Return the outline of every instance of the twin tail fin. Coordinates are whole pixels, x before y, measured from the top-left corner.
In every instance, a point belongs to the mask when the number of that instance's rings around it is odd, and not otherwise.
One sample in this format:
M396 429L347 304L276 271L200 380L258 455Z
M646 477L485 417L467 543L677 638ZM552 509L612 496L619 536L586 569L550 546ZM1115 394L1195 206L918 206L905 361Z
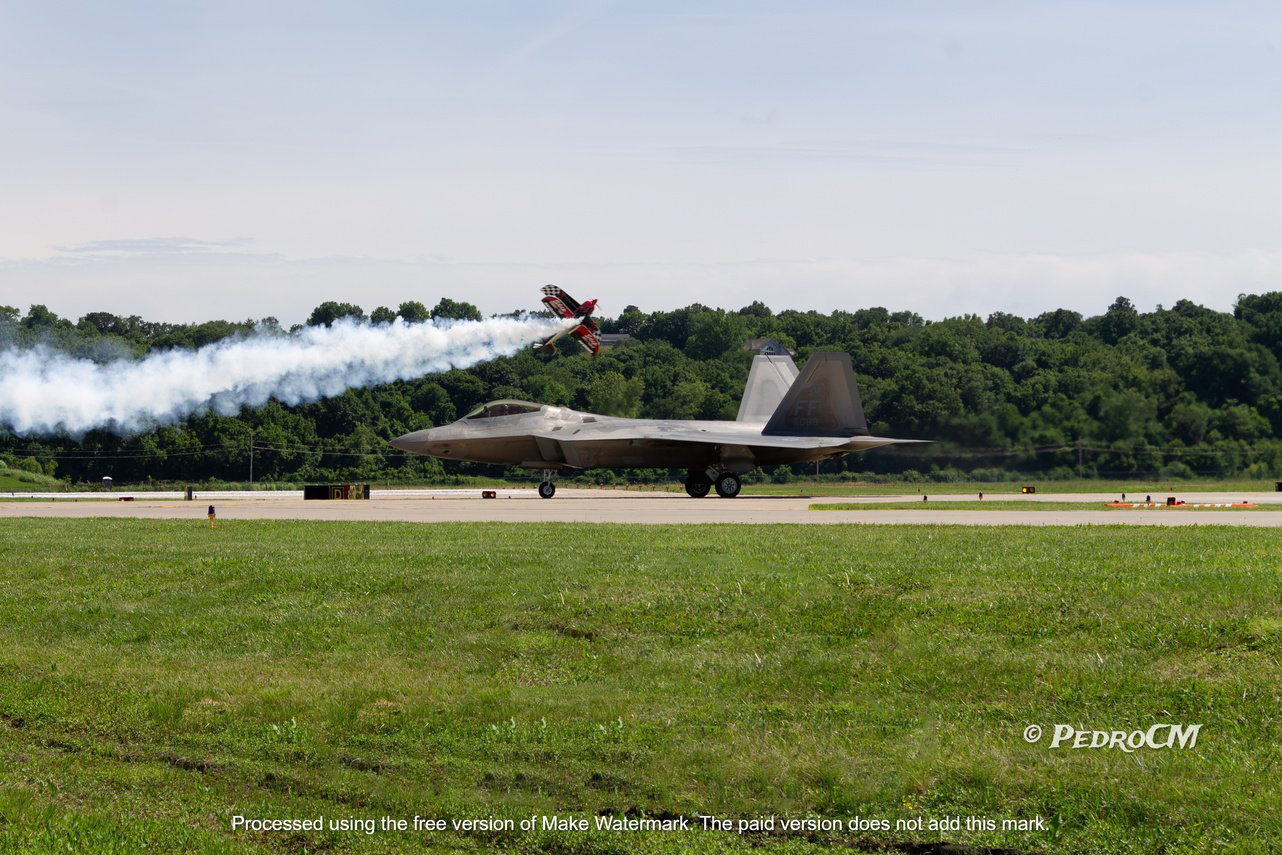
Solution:
M762 431L762 435L827 436L856 436L869 434L850 357L844 352L813 353L798 377L792 384Z

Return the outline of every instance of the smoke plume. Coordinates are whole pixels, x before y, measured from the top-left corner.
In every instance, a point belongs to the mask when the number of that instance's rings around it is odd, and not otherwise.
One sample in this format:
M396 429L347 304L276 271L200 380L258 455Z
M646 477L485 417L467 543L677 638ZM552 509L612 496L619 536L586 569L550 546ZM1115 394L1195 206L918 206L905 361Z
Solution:
M274 398L288 405L310 402L354 388L458 368L517 352L525 345L567 327L563 319L495 318L478 322L430 323L375 325L339 319L332 327L309 327L290 335L264 333L223 341L197 349L159 352L140 360L118 360L103 364L67 356L44 347L0 350L0 423L18 435L82 434L97 427L130 436L208 412L235 416L243 406L257 407Z

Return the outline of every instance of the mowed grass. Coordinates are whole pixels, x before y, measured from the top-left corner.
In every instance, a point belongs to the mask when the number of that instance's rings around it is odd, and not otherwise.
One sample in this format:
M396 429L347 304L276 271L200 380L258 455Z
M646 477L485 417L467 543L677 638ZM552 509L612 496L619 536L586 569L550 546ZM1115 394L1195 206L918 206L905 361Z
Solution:
M173 521L4 519L0 533L0 852L122 851L269 852L363 851L662 852L804 852L943 840L1047 852L1270 852L1282 847L1282 612L1279 533L1239 529L1023 528L398 524L226 521L216 527ZM858 831L819 834L597 831L232 831L233 817L342 820L594 817L600 813L633 817L817 817L843 820L1043 819L1044 831ZM1054 724L1127 733L1159 723L1202 724L1195 748L1135 751L1050 749ZM1036 745L1023 739L1030 724L1046 729Z
M30 473L23 471L0 467L0 492L27 492L56 489L64 489L64 483L52 477Z

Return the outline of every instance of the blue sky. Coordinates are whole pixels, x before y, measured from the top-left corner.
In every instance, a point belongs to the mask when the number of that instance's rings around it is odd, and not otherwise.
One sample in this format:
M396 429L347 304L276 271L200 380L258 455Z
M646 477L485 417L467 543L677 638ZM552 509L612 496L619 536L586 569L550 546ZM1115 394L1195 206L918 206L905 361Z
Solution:
M18 3L0 5L0 305L43 303L67 318L98 310L175 321L273 316L292 324L325 299L394 307L405 300L467 299L489 313L536 306L539 286L551 281L615 314L629 303L651 311L699 303L733 309L759 299L776 310L888 306L932 318L1000 310L1028 316L1063 306L1096 315L1122 294L1146 310L1184 298L1227 311L1238 294L1282 289L1282 6L1259 2L742 2Z

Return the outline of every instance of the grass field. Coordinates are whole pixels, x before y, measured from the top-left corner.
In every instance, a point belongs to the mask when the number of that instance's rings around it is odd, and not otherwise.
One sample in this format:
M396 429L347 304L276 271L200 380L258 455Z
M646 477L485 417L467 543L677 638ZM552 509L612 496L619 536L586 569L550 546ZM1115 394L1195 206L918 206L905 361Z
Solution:
M5 519L0 532L0 852L217 852L450 851L558 853L695 852L929 851L910 846L937 840L1055 853L1265 853L1282 848L1282 609L1277 532L1234 529L964 529L925 527L436 525L227 521L215 529L177 521ZM1194 745L1161 749L1051 748L1055 725L1128 734L1160 724L1202 725ZM544 830L545 816L594 823L597 816L696 822L692 831ZM514 831L384 831L381 820L513 820ZM353 821L354 830L233 831L236 818ZM775 824L767 833L699 830L698 815ZM841 821L842 830L784 831L784 820ZM1000 830L1003 819L1039 825L1041 830ZM1030 724L1045 729L1035 744L1024 739ZM931 831L943 819L962 828Z
M64 489L64 483L54 478L43 475L38 475L20 470L11 469L0 467L0 492L24 492L58 490Z

